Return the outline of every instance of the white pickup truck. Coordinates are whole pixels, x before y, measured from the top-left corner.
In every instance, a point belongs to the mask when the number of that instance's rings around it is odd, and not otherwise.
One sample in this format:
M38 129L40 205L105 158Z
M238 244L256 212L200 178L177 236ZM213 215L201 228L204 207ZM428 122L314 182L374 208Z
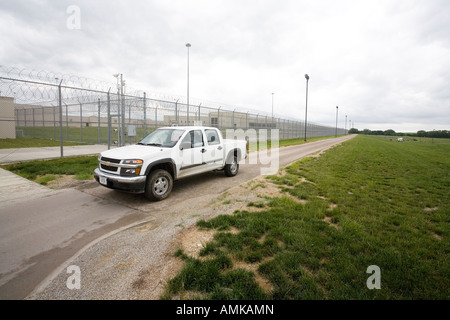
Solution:
M162 200L168 197L173 187L173 181L190 176L214 170L223 170L227 176L234 176L238 173L240 160L246 158L248 153L248 142L244 140L237 140L223 139L221 132L216 127L190 127L166 127L155 130L135 145L126 146L102 152L99 157L99 165L94 172L95 179L102 185L109 188L134 193L144 193L147 198L153 200Z

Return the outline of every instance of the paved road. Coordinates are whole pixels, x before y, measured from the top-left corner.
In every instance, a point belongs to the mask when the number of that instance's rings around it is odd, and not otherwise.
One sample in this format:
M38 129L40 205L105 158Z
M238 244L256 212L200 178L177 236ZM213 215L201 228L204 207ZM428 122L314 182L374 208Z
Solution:
M208 173L175 182L171 197L161 202L148 202L143 195L136 195L117 192L94 184L83 190L70 189L45 192L42 188L38 188L42 194L1 202L0 213L0 299L24 299L39 286L38 291L45 289L52 279L63 272L58 267L75 255L80 256L83 250L103 237L105 242L109 240L105 236L141 221L151 222L151 230L167 222L166 211L175 203L189 202L208 195L217 195L232 187L261 175L261 166L252 164L241 164L240 173L232 178L225 177L222 172ZM319 141L297 146L279 148L279 166L283 167L301 158L326 149L353 137L352 135L338 138ZM177 219L186 219L194 213L188 210L181 212ZM270 164L262 166L268 168ZM63 298L58 293L58 298Z

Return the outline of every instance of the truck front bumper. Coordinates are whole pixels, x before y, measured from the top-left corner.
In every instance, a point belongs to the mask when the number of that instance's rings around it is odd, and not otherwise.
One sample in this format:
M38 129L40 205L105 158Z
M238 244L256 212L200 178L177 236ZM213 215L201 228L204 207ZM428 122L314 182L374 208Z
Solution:
M120 176L103 172L97 167L94 171L94 177L97 182L103 186L113 189L133 193L144 193L145 191L146 180L147 176L142 176L130 177Z

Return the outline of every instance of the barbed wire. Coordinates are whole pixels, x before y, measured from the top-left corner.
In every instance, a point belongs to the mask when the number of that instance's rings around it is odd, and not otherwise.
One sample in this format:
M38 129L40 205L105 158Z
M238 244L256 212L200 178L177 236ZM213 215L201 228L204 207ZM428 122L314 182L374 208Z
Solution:
M38 82L44 85L59 85L62 79L65 86L82 88L87 90L104 91L108 91L109 88L117 86L115 84L70 74L66 74L48 71L31 69L14 67L9 67L0 65L0 76L13 79L34 82Z
M54 106L59 97L59 86L61 83L61 95L66 104L86 103L94 103L99 99L104 101L109 91L111 99L117 99L118 91L118 83L102 81L70 74L25 68L11 67L0 65L0 95L14 98L17 103L21 104L47 106ZM262 117L273 117L268 112L260 111L255 108L239 106L191 97L190 102L190 108L194 108L199 107L234 112L247 113L261 116ZM164 93L152 92L146 92L146 98L154 104L161 106L168 107L169 105L173 108L177 103L180 108L187 109L187 104L186 97ZM135 89L126 84L125 92L127 103L131 103L141 107L141 102L144 96L144 91ZM285 115L274 115L275 117L293 121L302 121L293 117Z

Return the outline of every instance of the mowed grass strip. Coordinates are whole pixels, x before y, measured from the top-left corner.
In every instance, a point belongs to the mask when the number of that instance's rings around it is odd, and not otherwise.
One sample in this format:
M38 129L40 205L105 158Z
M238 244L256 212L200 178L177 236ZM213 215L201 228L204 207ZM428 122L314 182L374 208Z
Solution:
M188 256L180 250L176 254L186 262L183 270L169 281L163 299L169 299L176 295L210 299L450 299L449 237L450 211L450 140L442 140L437 144L427 141L415 141L400 143L386 138L361 135L329 150L317 158L306 158L286 168L278 175L267 177L268 181L275 183L286 193L286 197L270 199L269 207L256 212L238 211L231 215L221 215L211 220L198 222L197 227L216 231L214 239L204 247L197 258ZM373 273L367 273L368 266L379 266L381 289L368 289L366 282ZM245 269L242 265L252 266Z
M58 140L43 139L35 138L21 137L13 139L6 138L8 139L0 139L0 149L10 149L21 148L42 147L56 147L60 146L60 141ZM72 142L68 141L64 141L64 146L72 146L81 145L80 143Z
M51 180L55 179L54 175L74 175L76 180L85 180L93 178L93 172L98 165L98 161L97 156L80 156L76 157L69 157L47 160L38 160L0 166L4 169L8 170L27 179L46 185Z

